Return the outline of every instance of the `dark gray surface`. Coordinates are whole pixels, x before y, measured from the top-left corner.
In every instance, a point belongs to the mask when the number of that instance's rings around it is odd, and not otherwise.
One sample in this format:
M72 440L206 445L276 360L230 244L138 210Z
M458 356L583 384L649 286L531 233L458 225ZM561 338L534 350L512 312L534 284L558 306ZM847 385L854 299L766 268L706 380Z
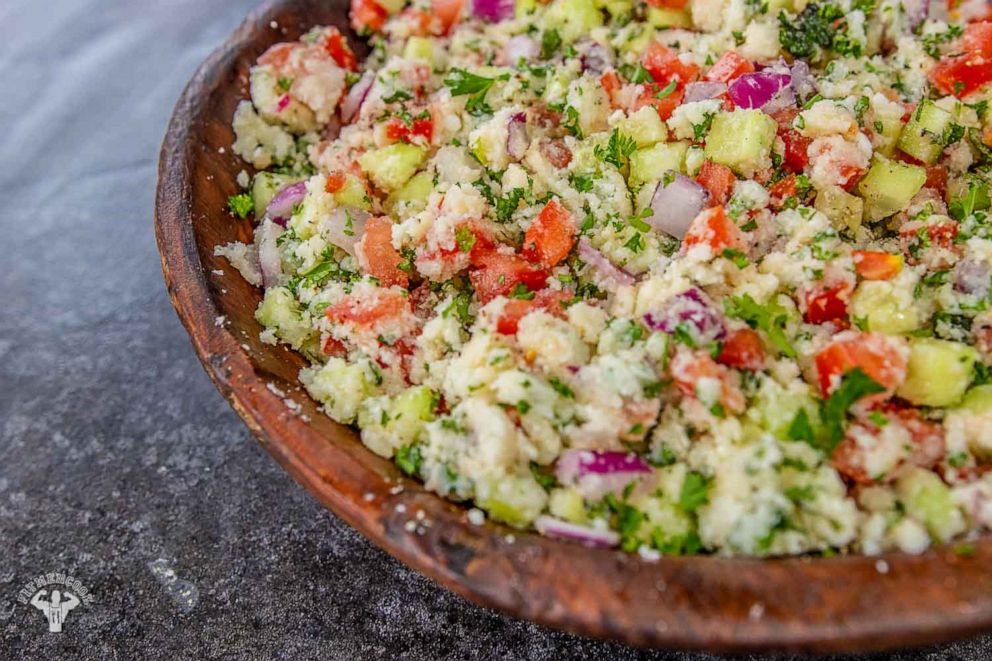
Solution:
M0 656L11 658L341 658L477 659L648 658L654 655L556 633L472 606L390 559L322 508L283 473L256 444L204 375L165 294L151 228L157 151L173 103L197 64L234 28L254 3L250 0L167 0L139 3L122 0L4 0L0 5L0 80L5 81L0 116L0 491ZM40 612L16 602L17 591L36 575L51 571L69 571L95 593L96 603L70 612L63 634L48 633ZM897 658L978 659L992 657L992 637ZM690 658L673 652L656 658Z

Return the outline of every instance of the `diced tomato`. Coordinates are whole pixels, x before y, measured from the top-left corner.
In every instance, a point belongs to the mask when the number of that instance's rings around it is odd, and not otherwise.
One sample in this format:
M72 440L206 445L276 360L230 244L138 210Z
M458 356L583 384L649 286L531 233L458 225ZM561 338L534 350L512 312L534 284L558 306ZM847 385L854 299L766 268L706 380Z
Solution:
M416 36L426 36L430 33L430 29L432 20L430 13L426 11L413 7L409 7L403 11L403 15L413 27L411 31Z
M926 171L927 177L925 181L924 187L931 188L939 192L942 198L946 190L948 181L948 172L946 167L941 165L935 165L931 166L927 166Z
M542 140L539 145L539 149L542 155L547 159L550 164L559 169L564 168L571 162L572 156L571 151L565 142L559 138Z
M888 280L898 275L903 265L903 256L880 251L871 251L857 250L852 252L852 260L859 276L867 280Z
M809 164L808 149L811 139L804 136L792 127L792 122L798 114L798 108L789 108L778 112L772 115L778 124L777 135L783 140L784 148L782 168L788 172L799 173Z
M831 322L845 326L849 323L848 316L848 304L853 288L850 282L841 281L827 285L819 285L812 288L806 296L806 310L804 314L805 321L812 324L821 324Z
M926 263L932 268L947 266L954 260L954 255L960 254L961 248L954 243L958 233L958 223L951 220L928 223L918 220L905 222L899 229L899 241L907 263L912 264Z
M660 8L675 9L682 9L688 4L689 0L647 0L649 5Z
M643 65L653 77L655 83L663 87L674 79L679 83L679 88L696 79L699 73L699 66L693 63L687 64L683 63L678 56L678 52L658 42L653 42L649 47L642 60Z
M680 347L673 356L670 365L671 375L676 386L686 396L698 399L699 392L697 388L701 381L713 379L720 383L719 403L730 413L739 413L744 410L746 401L736 381L735 376L726 366L718 364L708 353L701 351L693 351Z
M571 299L574 295L569 292L544 289L537 293L532 300L509 299L497 321L497 332L508 335L516 334L519 322L524 316L537 309L543 309L555 316L564 316L563 302Z
M639 95L634 102L634 111L639 110L643 107L648 106L653 106L662 119L666 120L670 118L676 108L681 104L684 97L684 90L677 88L662 99L657 97L664 87L656 83L644 83Z
M872 413L884 416L886 426L894 425L906 430L911 443L901 449L902 453L891 469L883 474L872 475L868 470L868 457L865 448L857 440L859 436L878 436L881 427L870 417L866 416L854 423L831 457L831 463L842 475L859 484L869 484L892 481L897 478L901 467L908 464L930 469L940 462L946 453L946 444L943 428L938 424L924 420L917 410L887 403Z
M413 137L419 137L423 138L425 142L430 143L433 136L433 120L428 111L428 116L413 119L411 125L407 125L404 121L397 117L390 118L387 122L385 129L387 139L393 142L411 142Z
M357 246L360 256L360 261L369 274L377 278L381 286L386 287L397 285L404 288L409 286L409 277L399 266L403 259L399 252L392 246L392 221L387 217L370 218L366 223L364 235Z
M369 298L363 298L348 296L326 309L325 314L329 320L338 323L354 323L360 325L370 325L382 319L386 319L398 316L408 309L408 300L402 293L394 290L379 290L376 295Z
M431 0L432 13L440 19L441 34L447 34L450 29L460 20L465 0Z
M708 160L703 163L695 180L707 189L711 196L711 204L725 204L730 197L737 182L737 178L729 167Z
M617 108L621 105L618 97L618 93L622 86L619 76L615 70L610 70L600 76L600 83L602 87L607 94L612 108Z
M726 214L723 206L717 206L702 211L691 223L683 239L683 250L687 251L698 245L708 245L716 256L726 249L747 250L747 241L743 233Z
M379 31L385 23L389 15L387 10L372 0L351 0L351 11L350 15L352 27L358 32L362 33L370 31Z
M354 71L357 70L357 58L350 48L344 37L340 32L333 28L329 28L329 32L325 44L325 48L339 67Z
M753 72L755 69L752 63L735 51L731 50L724 53L713 65L703 78L709 81L726 83L744 74Z
M784 202L788 199L796 196L798 192L797 182L797 178L795 174L790 174L770 185L769 190L772 206L777 209L781 208Z
M574 243L577 230L570 213L556 198L552 198L533 221L526 233L522 253L525 258L549 268L556 265L568 256Z
M548 275L546 271L534 265L517 255L492 252L486 256L483 264L470 272L470 279L477 297L484 305L497 296L510 294L520 283L532 291L538 291L544 288Z
M931 82L943 93L963 97L992 81L992 22L981 21L969 24L965 29L963 36L954 52L961 54L944 56L929 73Z
M321 350L324 355L331 356L343 356L347 354L347 347L340 341L329 335L323 342L321 346Z
M750 329L742 329L730 332L724 341L717 362L730 367L755 371L761 370L765 363L765 351L763 343L758 333Z
M347 181L347 174L340 171L333 171L327 175L325 187L326 192L332 194L338 192L343 188Z
M981 56L985 58L992 58L992 22L984 21L971 23L965 27L963 36L961 40L961 52L966 53L973 53Z
M815 360L820 388L824 397L828 396L840 382L843 375L855 368L859 368L875 381L886 388L886 392L873 397L877 402L890 396L905 379L907 366L907 357L900 340L878 333L865 333L854 331L847 331L842 333L816 355Z

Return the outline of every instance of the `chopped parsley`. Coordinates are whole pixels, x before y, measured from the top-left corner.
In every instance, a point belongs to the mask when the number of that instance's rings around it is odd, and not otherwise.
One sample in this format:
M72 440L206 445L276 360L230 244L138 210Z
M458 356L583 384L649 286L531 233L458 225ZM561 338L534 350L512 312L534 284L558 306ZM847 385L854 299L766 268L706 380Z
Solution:
M243 193L230 196L228 200L228 208L233 215L243 219L254 209L254 202L251 193Z
M450 89L453 96L467 95L470 97L466 103L466 111L475 116L492 113L492 109L486 102L485 97L490 88L498 81L504 81L509 79L509 73L493 78L489 78L477 75L460 68L453 68L448 73L448 77L442 82Z
M629 158L637 148L637 144L634 139L621 133L617 128L614 128L606 146L598 145L594 148L594 154L599 160L614 165L617 169L621 169L629 162Z
M785 328L788 318L786 310L776 302L772 301L764 305L758 303L748 294L735 297L730 297L724 301L725 312L729 316L743 320L753 328L759 329L766 333L769 341L783 354L794 359L797 355L796 351L787 338Z

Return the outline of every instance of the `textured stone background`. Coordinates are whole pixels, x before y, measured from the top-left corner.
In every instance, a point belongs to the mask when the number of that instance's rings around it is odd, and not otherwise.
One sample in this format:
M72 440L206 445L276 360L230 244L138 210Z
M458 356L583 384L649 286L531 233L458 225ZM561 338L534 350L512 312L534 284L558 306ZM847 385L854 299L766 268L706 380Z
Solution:
M673 653L655 655L557 633L472 606L398 564L323 509L269 460L207 380L166 297L151 230L157 150L172 106L196 65L237 25L253 0L51 0L0 1L0 167L0 599L0 658L401 658L416 659L703 658ZM18 589L37 574L61 570L75 575L96 595L96 604L70 613L63 634L47 634L41 614L16 602ZM992 657L992 638L892 658L985 659Z

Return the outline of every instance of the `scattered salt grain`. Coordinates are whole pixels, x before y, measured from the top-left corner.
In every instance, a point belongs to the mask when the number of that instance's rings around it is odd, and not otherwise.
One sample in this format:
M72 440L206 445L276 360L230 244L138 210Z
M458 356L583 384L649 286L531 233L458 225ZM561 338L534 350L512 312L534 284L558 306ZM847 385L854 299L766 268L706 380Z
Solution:
M468 511L467 517L470 523L477 526L480 526L484 524L486 518L484 512L477 508L473 508Z
M880 574L887 574L889 571L889 564L884 560L880 560L882 559L876 561L875 565L876 571Z

